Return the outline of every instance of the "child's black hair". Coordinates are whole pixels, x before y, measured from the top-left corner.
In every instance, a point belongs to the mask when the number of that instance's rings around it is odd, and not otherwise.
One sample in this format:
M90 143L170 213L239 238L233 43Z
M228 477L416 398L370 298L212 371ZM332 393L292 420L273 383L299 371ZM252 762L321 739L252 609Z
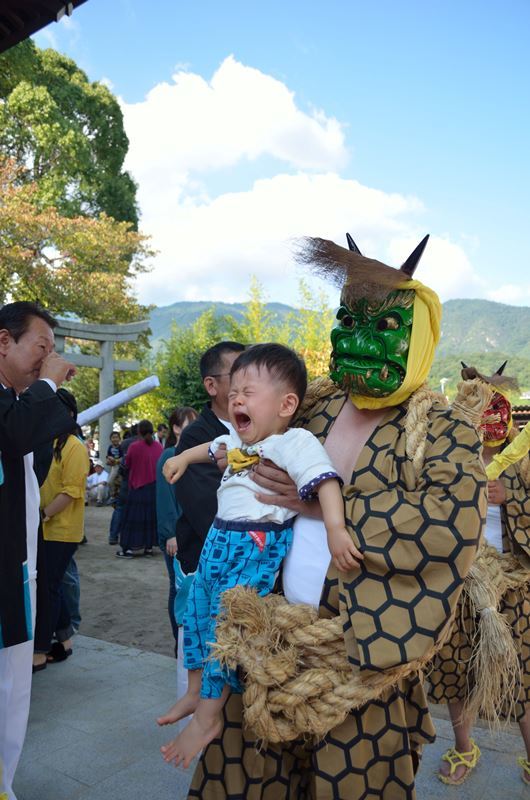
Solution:
M275 343L265 343L250 346L236 358L232 366L230 373L231 378L236 372L255 366L259 369L263 367L275 378L286 383L302 403L307 387L307 372L304 361L291 349L283 345Z

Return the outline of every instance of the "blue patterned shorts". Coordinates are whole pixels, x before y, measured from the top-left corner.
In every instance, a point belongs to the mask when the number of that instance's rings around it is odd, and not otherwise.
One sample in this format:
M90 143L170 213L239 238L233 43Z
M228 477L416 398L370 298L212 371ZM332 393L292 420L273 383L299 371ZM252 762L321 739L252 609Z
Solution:
M210 657L209 643L215 640L216 619L221 605L221 596L224 591L237 585L251 586L262 596L271 592L281 563L291 545L293 536L292 519L282 524L270 522L226 522L216 517L206 537L195 578L190 589L184 622L184 641L185 667L189 670L202 669L201 698L219 698L226 684L230 685L233 691L242 692L235 670L229 670Z

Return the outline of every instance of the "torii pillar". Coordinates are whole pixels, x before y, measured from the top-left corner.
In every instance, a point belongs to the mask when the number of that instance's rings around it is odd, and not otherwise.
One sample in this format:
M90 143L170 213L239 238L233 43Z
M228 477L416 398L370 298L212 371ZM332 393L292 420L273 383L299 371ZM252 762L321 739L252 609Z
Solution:
M54 330L55 336L56 350L61 353L76 366L94 367L99 369L99 402L114 394L114 371L136 371L140 369L140 363L136 360L113 360L114 343L124 341L137 341L140 334L149 330L149 321L143 321L116 325L108 324L82 323L58 318L58 325ZM98 341L100 346L100 356L95 356L65 351L65 337L81 340ZM101 458L108 446L113 427L114 414L110 412L99 418L99 451Z

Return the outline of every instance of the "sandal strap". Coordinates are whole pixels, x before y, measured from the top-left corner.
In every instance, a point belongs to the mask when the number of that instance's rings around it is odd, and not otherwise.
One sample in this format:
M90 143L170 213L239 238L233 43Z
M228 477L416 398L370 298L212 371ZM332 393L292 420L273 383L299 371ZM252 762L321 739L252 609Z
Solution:
M442 760L447 761L450 765L450 770L449 775L452 776L456 770L458 766L465 766L467 769L471 769L475 768L481 755L481 751L472 738L470 740L473 748L467 752L463 752L457 751L454 747L447 750L446 753L442 756Z
M530 760L528 760L522 757L518 757L517 760L517 764L521 767L522 767L526 775L530 776Z

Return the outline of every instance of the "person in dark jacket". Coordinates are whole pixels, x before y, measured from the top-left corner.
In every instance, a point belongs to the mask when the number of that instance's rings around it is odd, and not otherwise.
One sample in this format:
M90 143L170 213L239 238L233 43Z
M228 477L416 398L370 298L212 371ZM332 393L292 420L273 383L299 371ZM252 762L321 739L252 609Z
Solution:
M203 544L217 509L217 491L221 478L221 473L215 464L197 464L191 466L176 487L176 497L182 512L176 526L177 556L184 573L195 572ZM210 399L203 408L198 418L183 431L176 449L176 455L199 444L211 441L218 436L230 432L230 424L228 420L228 398L230 369L237 356L245 349L244 345L230 341L219 343L208 349L201 358L200 369L203 385Z
M39 490L33 453L59 435L75 429L75 422L56 395L57 386L76 372L74 366L53 351L55 320L40 306L27 302L14 302L0 308L0 626L0 776L0 796L15 800L12 784L24 740L29 710L32 668L33 636L37 595L36 576L42 551L38 553L39 507Z
M177 551L176 532L176 524L180 514L180 509L176 500L175 487L167 482L162 472L166 460L174 455L182 430L197 419L198 415L195 409L184 406L174 410L168 419L169 431L165 448L157 463L156 472L156 507L158 544L164 556L169 580L168 613L175 642L175 658L178 653L178 625L175 615L175 602L176 594L174 560Z
M202 547L217 510L217 491L222 475L217 466L213 464L192 464L182 478L174 487L177 502L182 512L176 523L177 552L175 566L177 589L177 599L180 607L184 610L191 581L191 574L196 571ZM198 418L184 429L176 448L176 455L196 445L211 441L218 436L234 431L228 420L228 398L230 369L239 354L245 350L245 345L225 340L206 350L200 361L200 371L204 387L210 399L204 406ZM178 643L177 686L177 696L183 694L187 687L186 673L182 665L182 643L180 638ZM173 706L167 713L157 719L159 725L173 724L176 720Z

